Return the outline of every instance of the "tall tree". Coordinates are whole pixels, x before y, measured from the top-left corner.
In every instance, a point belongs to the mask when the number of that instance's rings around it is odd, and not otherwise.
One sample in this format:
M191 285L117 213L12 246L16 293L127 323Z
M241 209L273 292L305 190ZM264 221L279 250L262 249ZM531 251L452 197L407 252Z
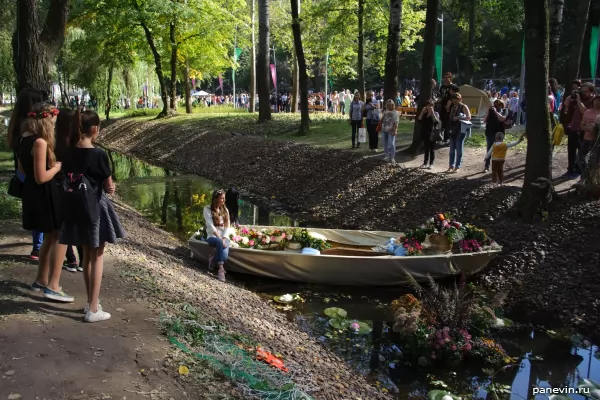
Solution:
M256 0L251 0L251 56L250 79L250 103L249 108L252 113L256 111L256 49L255 26Z
M549 68L549 76L554 77L556 68L558 49L562 29L563 17L563 12L565 0L550 0L549 10L550 14L550 20L549 24L550 34Z
M420 83L420 90L419 101L417 111L417 115L419 115L426 102L432 97L432 80L434 69L435 50L438 21L438 11L440 0L427 0L425 23L423 52L422 59ZM415 119L412 142L410 147L405 151L413 155L418 153L422 145L420 120Z
M568 86L572 80L579 78L580 61L589 14L590 6L590 0L579 0L577 11L577 22L574 36L572 38L572 44L567 62L566 74L564 82Z
M269 62L270 58L269 5L269 0L258 0L259 22L259 43L258 50L257 75L259 102L259 122L263 122L271 120L270 96L270 75Z
M551 138L549 109L547 103L547 90L549 59L549 23L548 0L524 0L525 18L525 90L527 94L527 114L526 129L528 142L524 183L518 206L521 217L530 223L541 208L545 208L552 190L551 173Z
M390 99L395 100L398 87L398 72L400 52L399 53L400 43L401 17L402 13L402 0L390 0L390 16L388 26L388 35L386 56L385 69L384 94L386 100Z
M175 15L170 23L169 30L169 35L171 50L171 56L170 60L171 74L170 81L171 85L170 92L170 107L172 111L176 111L177 104L176 99L177 72L177 56L178 52L177 47L177 19Z
M50 91L51 85L50 72L55 61L56 56L64 42L65 31L69 10L68 0L48 0L48 10L44 22L40 21L40 2L36 0L18 0L17 5L17 25L13 43L13 49L15 64L15 71L17 78L17 91L28 88Z
M364 14L365 10L364 8L365 0L358 0L358 11L357 15L358 19L358 59L357 63L359 91L361 95L361 98L364 102L365 98L365 79L364 56Z
M300 92L301 122L299 132L299 134L307 134L309 130L309 122L310 124L308 109L308 80L306 62L302 41L299 13L299 0L291 0L292 22L292 26L294 42L294 48L296 53L296 57L298 65L298 74L299 80L298 84Z

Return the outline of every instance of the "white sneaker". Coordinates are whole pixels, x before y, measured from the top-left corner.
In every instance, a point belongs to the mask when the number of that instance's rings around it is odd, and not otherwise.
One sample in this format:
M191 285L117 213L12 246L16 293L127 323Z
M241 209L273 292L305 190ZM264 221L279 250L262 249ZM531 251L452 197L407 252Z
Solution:
M86 314L89 312L89 303L86 303L86 305L84 309L83 313ZM102 308L101 304L98 304L98 310L102 310Z
M391 164L396 164L396 160L395 159L391 159L390 163L391 161Z
M111 314L105 312L99 307L96 313L92 313L91 311L86 312L85 321L90 323L103 321L107 320L111 318Z
M390 160L391 159L387 156L386 155L383 159L384 162L389 162Z

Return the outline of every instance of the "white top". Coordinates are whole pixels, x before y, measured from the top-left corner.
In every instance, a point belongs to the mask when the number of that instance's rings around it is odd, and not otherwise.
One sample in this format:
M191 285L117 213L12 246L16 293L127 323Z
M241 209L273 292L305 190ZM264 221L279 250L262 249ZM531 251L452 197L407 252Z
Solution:
M219 216L219 221L213 221L212 212L210 206L205 206L203 212L207 234L207 238L209 237L216 236L214 232L218 232L220 237L224 236L225 232L229 227L229 223L225 227L224 220L223 216ZM227 220L229 221L229 211L225 208L227 215Z

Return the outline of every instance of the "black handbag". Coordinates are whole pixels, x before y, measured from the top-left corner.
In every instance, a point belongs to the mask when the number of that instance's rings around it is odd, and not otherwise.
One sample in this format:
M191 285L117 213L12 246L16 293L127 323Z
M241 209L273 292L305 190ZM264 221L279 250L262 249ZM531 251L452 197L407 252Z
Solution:
M16 174L14 175L13 175L9 183L8 187L7 194L13 197L21 199L22 198L22 194L23 184L20 180Z

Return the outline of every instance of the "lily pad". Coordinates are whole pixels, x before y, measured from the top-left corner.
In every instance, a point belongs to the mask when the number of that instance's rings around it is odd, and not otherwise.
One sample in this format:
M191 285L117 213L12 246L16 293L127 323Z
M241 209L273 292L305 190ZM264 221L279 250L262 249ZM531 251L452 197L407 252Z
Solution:
M333 318L329 320L329 325L338 330L343 330L348 328L351 322L351 321L345 319Z
M342 319L347 317L347 313L345 309L335 307L332 307L325 309L324 312L325 315L335 319Z
M353 332L357 334L363 335L368 334L372 331L372 328L367 322L355 320L351 320L353 321L349 321L348 328L349 329L351 329L351 325L355 323L359 325L359 329L357 330L352 329Z

